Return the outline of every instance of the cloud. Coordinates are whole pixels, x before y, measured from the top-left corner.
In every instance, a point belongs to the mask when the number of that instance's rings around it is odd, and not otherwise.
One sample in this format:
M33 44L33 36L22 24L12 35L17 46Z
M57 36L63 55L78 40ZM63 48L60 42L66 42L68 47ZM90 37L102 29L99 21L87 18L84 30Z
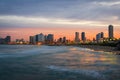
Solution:
M120 1L118 0L80 0L75 0L77 1L71 0L0 0L0 28L3 27L14 27L34 27L32 26L42 27L51 26L49 27L56 26L68 26L72 27L73 25L76 26L101 26L105 25L112 24L118 25L118 23L120 20L120 13L119 8Z
M119 6L120 5L120 1L108 1L110 2L106 1L102 1L100 2L95 2L93 3L98 5L105 6L117 6L118 5Z
M1 23L7 24L3 26L9 26L14 27L12 26L21 27L44 27L42 26L47 27L55 27L52 25L55 25L57 27L61 26L65 27L66 25L66 27L75 26L80 26L78 27L84 26L88 26L86 27L91 26L97 26L95 27L100 26L108 25L109 22L105 22L105 19L104 22L100 21L83 20L66 19L56 18L51 18L37 17L31 17L17 16L0 16L0 23L3 24ZM119 18L115 16L112 17L108 19L112 20L111 19L117 20ZM116 23L116 25L120 24L118 23L120 22Z

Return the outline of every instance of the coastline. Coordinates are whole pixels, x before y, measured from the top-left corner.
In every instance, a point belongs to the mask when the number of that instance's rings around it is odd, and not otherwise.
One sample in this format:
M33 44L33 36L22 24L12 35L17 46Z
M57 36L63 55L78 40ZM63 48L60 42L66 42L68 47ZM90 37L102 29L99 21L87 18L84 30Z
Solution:
M120 55L120 50L117 50L116 47L111 47L111 46L101 46L101 45L47 45L47 46L76 46L76 47L87 48L95 51L104 51L104 52L110 52L116 55ZM6 44L2 44L2 45L6 45ZM14 44L14 45L18 45L18 44ZM10 46L11 44L9 44ZM28 44L26 44L27 46ZM8 44L7 45L8 45Z
M93 45L77 45L77 47L86 48L87 48L97 51L101 51L108 52L112 52L113 54L120 55L120 51L115 49L117 48L115 47L105 46Z

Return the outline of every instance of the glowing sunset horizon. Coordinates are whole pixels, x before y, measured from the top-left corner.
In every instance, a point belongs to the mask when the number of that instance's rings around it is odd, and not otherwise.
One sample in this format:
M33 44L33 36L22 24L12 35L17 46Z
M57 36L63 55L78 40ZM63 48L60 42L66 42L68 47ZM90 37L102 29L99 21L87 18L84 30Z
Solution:
M81 33L84 32L85 32L86 38L92 40L94 38L96 38L96 34L101 33L99 32L103 32L105 37L107 38L108 36L108 27L105 28L101 29L97 28L99 29L86 29L72 28L71 29L67 28L51 28L53 29L45 28L18 28L10 29L6 30L8 29L3 30L5 29L0 30L0 36L2 37L6 37L4 36L10 35L12 39L12 41L15 41L16 39L20 39L22 38L26 40L27 41L29 41L29 36L33 36L37 34L43 33L45 35L50 34L54 34L54 38L57 39L61 37L65 37L69 40L74 40L75 38L75 32L79 32L80 36L79 36L81 40ZM120 38L119 31L119 29L115 28L114 29L114 37L116 38Z

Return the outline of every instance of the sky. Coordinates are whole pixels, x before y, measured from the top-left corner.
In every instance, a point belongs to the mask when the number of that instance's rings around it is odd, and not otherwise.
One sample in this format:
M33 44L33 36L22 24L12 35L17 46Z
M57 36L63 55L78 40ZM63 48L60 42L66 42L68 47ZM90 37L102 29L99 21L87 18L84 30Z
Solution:
M80 32L78 33L85 32L86 34L87 39L91 39L96 36L96 34L100 32L104 32L106 38L108 35L108 27L110 24L114 26L114 35L116 38L120 38L120 0L0 0L0 37L4 37L8 35L12 36L12 40L23 38L26 40L28 40L30 35L32 36L33 35L41 33L45 34L49 34L50 33L55 35L55 38L62 37L66 36L68 39L74 39L75 32Z

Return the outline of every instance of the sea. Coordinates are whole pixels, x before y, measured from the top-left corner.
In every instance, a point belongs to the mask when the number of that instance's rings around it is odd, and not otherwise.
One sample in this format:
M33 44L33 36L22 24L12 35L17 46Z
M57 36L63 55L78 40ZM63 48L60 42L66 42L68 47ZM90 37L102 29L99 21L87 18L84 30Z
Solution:
M77 47L73 46L50 46L40 45L42 46L34 45L0 45L0 80L120 80L120 55L115 55L110 52L96 51L86 48Z

